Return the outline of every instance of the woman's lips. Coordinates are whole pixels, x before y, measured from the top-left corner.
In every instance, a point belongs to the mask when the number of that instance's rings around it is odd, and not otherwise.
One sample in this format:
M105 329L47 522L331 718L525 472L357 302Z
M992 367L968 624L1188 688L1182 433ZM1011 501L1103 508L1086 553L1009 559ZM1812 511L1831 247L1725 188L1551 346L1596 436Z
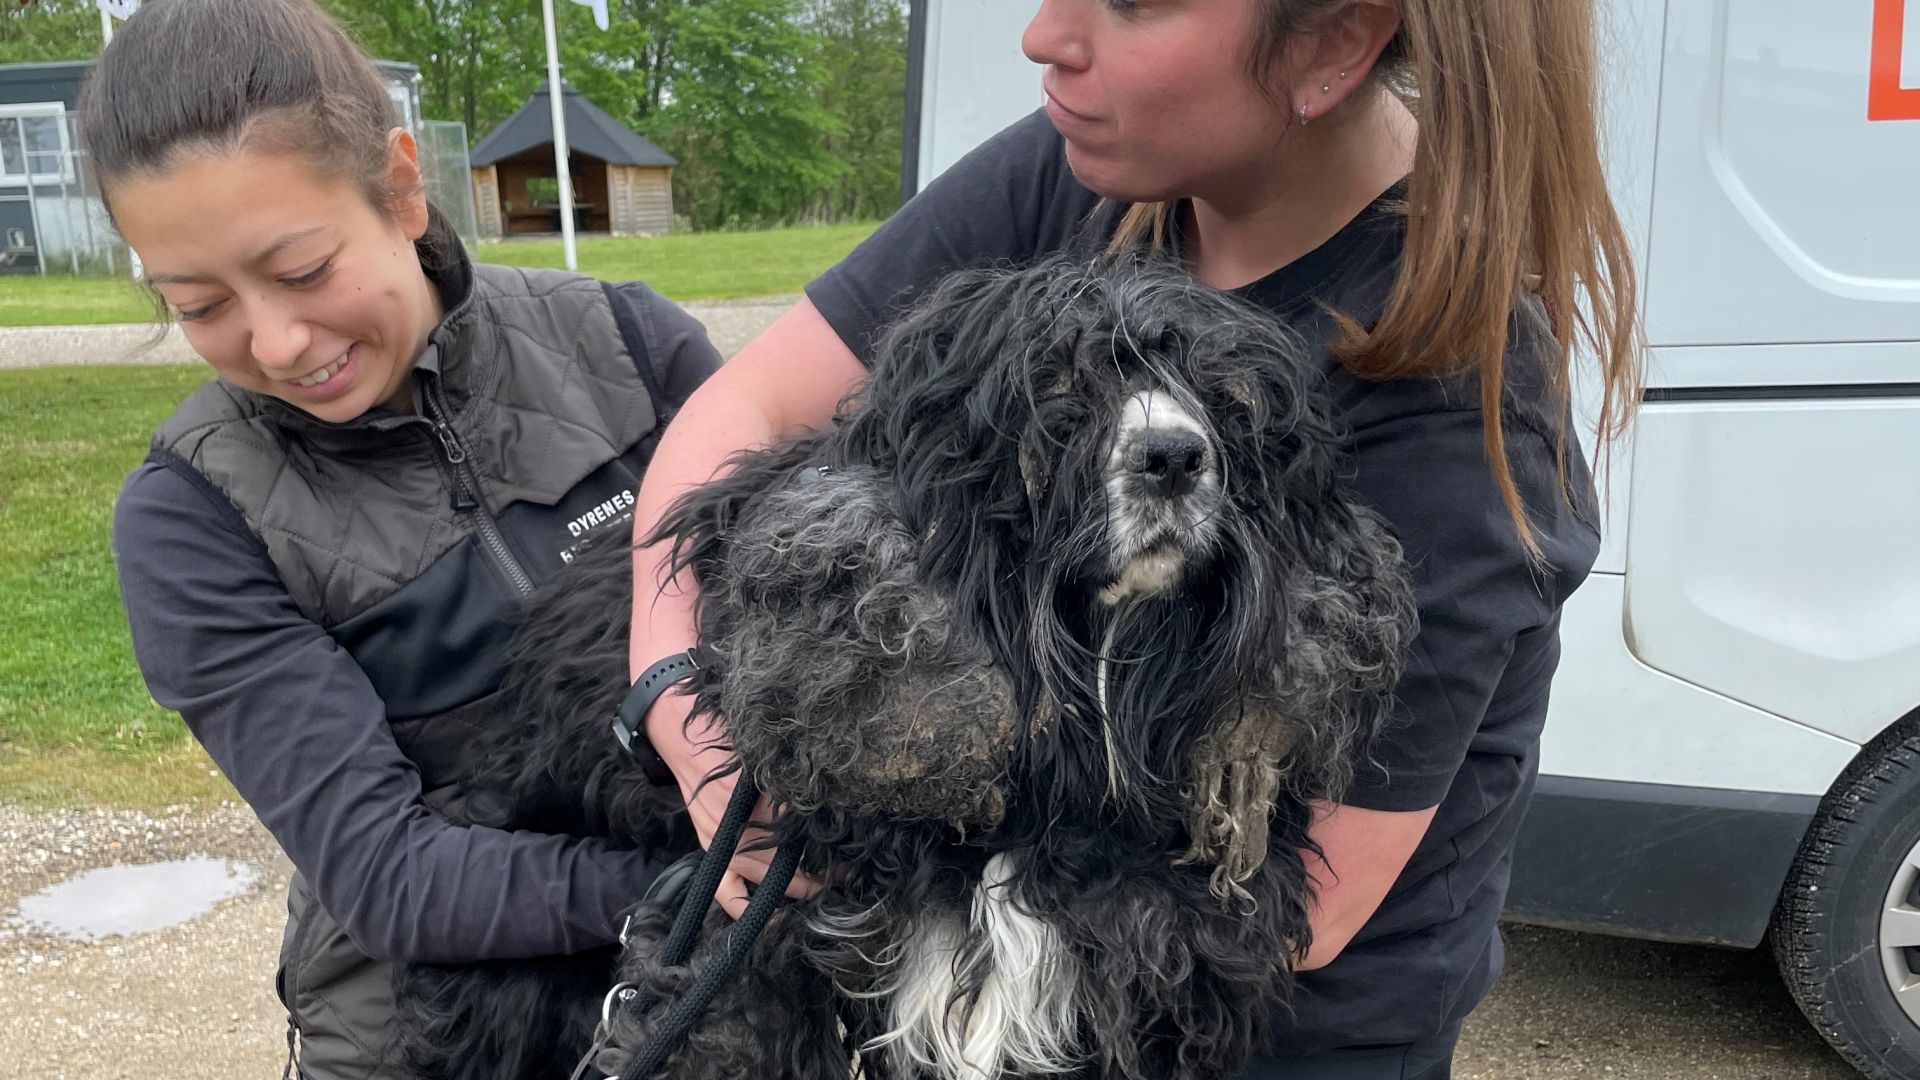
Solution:
M333 363L302 378L307 379L321 372L331 372L324 380L310 385L298 381L288 380L282 383L289 395L303 401L316 402L328 400L341 394L351 387L358 372L359 349L357 343Z
M1050 115L1057 119L1064 118L1071 122L1090 125L1098 122L1096 119L1065 104L1051 91L1045 91L1046 106Z

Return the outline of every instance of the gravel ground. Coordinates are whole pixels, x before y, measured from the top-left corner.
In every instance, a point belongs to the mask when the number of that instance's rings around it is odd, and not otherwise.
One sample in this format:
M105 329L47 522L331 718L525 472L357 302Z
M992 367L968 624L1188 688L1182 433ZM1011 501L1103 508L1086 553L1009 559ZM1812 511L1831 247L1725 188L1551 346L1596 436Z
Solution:
M248 810L230 804L209 812L174 809L153 813L95 809L47 812L0 806L0 1011L0 1079L132 1077L201 1080L278 1077L285 1032L272 984L290 866ZM146 863L193 856L221 857L246 862L259 872L253 888L192 921L161 931L82 943L56 938L22 925L16 914L21 898L84 871L121 863Z
M81 364L126 363L158 364L195 362L197 358L176 325L156 338L156 327L144 324L116 324L110 325L0 328L0 369ZM798 296L784 296L725 301L697 301L682 305L707 326L711 338L724 357L729 357L791 305Z
M1455 1068L1456 1080L1562 1080L1603 1077L1607 1080L1861 1080L1817 1035L1787 994L1766 951L1743 952L1643 942L1510 925L1507 929L1509 965L1502 982L1469 1020Z
M263 1080L278 1076L285 1054L283 1017L271 988L289 865L247 810L230 804L209 812L33 811L0 806L0 957L0 1077L6 1080L150 1078L173 1080ZM1807 1028L1763 955L1627 941L1514 926L1509 929L1509 973L1468 1025L1456 1068L1459 1080L1855 1080L1854 1074ZM87 869L199 855L242 860L259 871L257 884L196 920L159 932L76 944L27 929L13 915L21 897Z

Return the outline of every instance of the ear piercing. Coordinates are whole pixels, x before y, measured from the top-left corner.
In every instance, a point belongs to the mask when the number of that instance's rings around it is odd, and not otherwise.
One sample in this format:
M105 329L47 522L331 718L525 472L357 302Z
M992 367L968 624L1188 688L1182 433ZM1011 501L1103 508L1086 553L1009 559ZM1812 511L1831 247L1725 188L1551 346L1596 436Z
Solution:
M1310 115L1308 106L1304 104L1299 107L1299 122L1302 127L1310 123ZM1322 95L1331 93L1331 84L1322 84ZM1344 71L1338 74L1341 81L1345 81L1349 73Z

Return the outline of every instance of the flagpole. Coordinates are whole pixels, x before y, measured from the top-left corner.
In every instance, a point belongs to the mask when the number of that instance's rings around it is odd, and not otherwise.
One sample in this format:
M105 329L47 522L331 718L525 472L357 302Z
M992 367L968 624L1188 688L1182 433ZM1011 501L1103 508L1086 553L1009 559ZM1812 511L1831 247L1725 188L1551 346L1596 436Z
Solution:
M568 270L577 270L572 188L568 160L561 78L557 50L553 0L542 0L542 5L548 68L554 152L561 209L561 222L565 265Z
M100 13L103 42L103 48L111 44L113 37L113 15L106 0L96 0L96 5ZM143 278L143 265L137 253L128 245L127 252L129 257L130 273L133 280L138 281ZM109 270L113 273L111 247L109 247Z

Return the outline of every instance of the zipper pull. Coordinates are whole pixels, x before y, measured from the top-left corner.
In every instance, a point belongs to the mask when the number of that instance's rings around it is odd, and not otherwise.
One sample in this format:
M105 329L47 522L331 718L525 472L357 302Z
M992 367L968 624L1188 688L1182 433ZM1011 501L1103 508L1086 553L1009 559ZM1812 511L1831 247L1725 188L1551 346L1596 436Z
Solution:
M434 432L440 444L447 461L455 466L464 463L466 459L466 452L451 427L445 420L435 419L432 423Z
M478 500L470 493L465 470L461 466L467 461L467 454L453 429L445 420L435 417L430 421L432 430L448 463L453 467L450 471L452 494L452 507L456 512L467 513L479 508Z
M446 418L447 411L435 385L429 383L422 387L422 398L426 408L426 417L440 445L446 461L451 465L452 495L452 507L458 513L468 513L480 509L480 503L469 487L468 470L461 468L467 460L468 455L456 432Z

